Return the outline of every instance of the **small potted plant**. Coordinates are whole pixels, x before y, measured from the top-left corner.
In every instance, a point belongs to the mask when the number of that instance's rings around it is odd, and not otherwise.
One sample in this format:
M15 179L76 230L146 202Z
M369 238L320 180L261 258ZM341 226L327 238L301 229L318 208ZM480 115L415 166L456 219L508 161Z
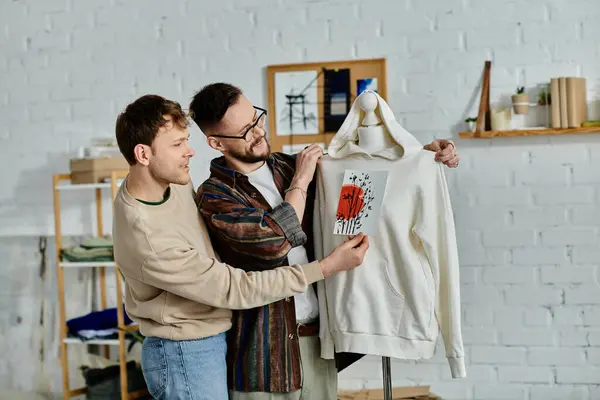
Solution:
M551 103L551 97L550 93L543 89L539 92L538 97L538 105L543 106L552 104Z
M525 92L525 88L522 86L517 88L516 94L512 95L512 101L514 110L516 114L527 114L528 112L529 100L528 96Z
M467 126L467 131L474 132L476 127L477 117L469 117L464 120Z

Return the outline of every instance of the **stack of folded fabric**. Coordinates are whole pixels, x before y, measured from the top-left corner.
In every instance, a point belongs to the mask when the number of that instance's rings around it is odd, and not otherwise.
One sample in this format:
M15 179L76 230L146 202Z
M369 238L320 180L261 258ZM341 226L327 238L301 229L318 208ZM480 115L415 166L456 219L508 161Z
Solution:
M61 250L62 259L66 261L75 262L95 262L93 261L101 262L114 261L112 237L94 237L86 240L78 246L74 246L67 248Z
M89 400L112 400L120 398L120 369L119 365L115 365L104 368L90 368L86 366L81 367L88 391L86 397ZM141 366L134 361L126 362L127 372L128 389L129 393L143 389L147 389ZM140 398L145 399L151 399L150 394Z
M83 316L71 319L67 321L67 325L70 335L78 338L82 340L103 339L114 339L118 337L118 320L116 308L110 308L105 310L92 312ZM133 322L123 310L124 314L125 324L128 325Z

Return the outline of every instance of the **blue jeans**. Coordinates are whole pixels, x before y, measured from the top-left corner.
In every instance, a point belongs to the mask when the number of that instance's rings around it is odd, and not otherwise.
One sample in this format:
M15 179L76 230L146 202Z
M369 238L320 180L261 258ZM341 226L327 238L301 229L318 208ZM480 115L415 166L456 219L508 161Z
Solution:
M194 340L173 341L155 337L145 337L142 348L142 369L148 389L153 398L160 400L164 399L173 400L185 399L196 400L228 400L226 365L226 352L227 346L225 332L215 336Z

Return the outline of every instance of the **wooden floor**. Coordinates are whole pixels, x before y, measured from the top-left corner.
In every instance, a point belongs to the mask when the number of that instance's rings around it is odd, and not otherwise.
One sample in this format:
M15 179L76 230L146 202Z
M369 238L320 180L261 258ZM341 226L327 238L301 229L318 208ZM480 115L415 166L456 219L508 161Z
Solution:
M430 392L430 386L415 386L413 387L396 387L392 389L393 400L408 400L412 399L417 400L442 400L441 398ZM338 400L384 400L384 394L382 389L365 389L358 391L340 391L338 395Z

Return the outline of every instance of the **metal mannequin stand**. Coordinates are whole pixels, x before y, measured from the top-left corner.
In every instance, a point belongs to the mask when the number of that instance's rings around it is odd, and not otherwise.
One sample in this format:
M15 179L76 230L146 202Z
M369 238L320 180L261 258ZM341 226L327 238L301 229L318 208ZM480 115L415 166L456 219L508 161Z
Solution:
M389 357L382 357L383 384L384 400L392 400L392 392L391 371L391 361Z

